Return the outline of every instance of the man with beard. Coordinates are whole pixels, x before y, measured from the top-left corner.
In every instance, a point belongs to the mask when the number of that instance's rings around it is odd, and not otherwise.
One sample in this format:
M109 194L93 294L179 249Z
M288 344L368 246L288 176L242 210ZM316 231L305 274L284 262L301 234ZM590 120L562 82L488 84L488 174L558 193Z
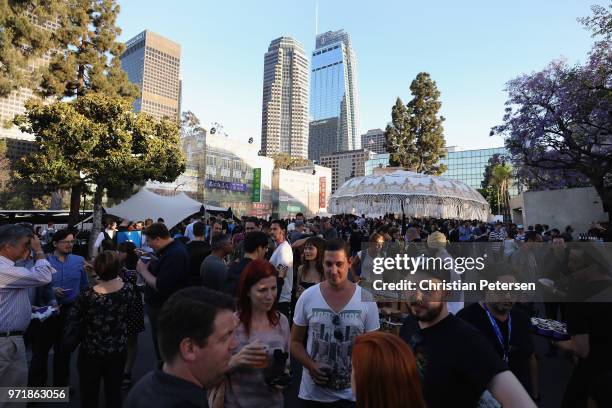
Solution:
M539 393L537 381L537 363L534 346L530 329L530 320L526 313L515 307L508 293L503 294L493 291L488 291L485 298L486 302L474 303L460 311L457 316L469 323L484 335L500 356L508 365L513 374L517 377L525 389L529 391L535 400L539 399ZM503 275L498 278L498 282L509 283L517 283L513 275Z
M417 364L422 380L424 398L429 408L464 407L476 407L483 392L488 389L496 400L506 408L535 408L535 405L516 377L511 373L484 336L466 322L450 314L445 301L446 292L441 290L419 291L410 294L409 310L411 315L404 320L400 335L411 347L417 359ZM414 275L418 288L420 282L434 284L449 280L440 273L429 271L421 271Z

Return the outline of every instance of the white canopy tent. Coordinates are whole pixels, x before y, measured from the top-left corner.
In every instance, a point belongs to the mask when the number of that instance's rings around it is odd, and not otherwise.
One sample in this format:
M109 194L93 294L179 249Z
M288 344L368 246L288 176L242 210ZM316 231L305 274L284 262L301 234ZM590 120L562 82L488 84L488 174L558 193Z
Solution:
M169 228L173 227L183 220L191 215L199 212L202 206L200 202L192 199L183 192L177 195L171 196L164 196L156 194L144 188L143 188L128 199L115 206L110 208L106 208L106 213L134 221L149 218L156 220L161 216Z
M446 178L400 170L394 172L354 178L347 181L330 197L330 212L337 214L345 213L368 214L403 213L407 216L416 218L427 217L487 221L490 214L489 204L476 190L462 182Z

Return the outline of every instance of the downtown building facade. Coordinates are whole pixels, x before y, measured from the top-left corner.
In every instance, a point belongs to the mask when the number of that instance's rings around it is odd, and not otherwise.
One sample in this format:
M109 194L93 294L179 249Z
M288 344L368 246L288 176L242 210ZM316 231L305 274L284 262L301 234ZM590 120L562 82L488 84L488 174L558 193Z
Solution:
M261 147L264 155L269 156L278 153L284 153L294 157L308 158L309 125L308 106L309 97L308 80L308 60L301 44L290 37L281 37L272 41L264 58Z
M340 186L351 178L365 176L366 162L374 158L376 155L375 153L366 149L356 149L358 150L343 151L337 152L321 157L319 165L331 168L332 181L331 186L332 195Z
M181 48L179 44L174 42L148 30L146 30L126 42L126 49L120 57L122 68L127 74L130 81L138 85L140 89L140 96L134 103L134 111L147 113L158 119L165 117L178 121L180 120L181 91L180 66Z
M310 123L309 130L310 134L308 158L312 160L319 160L324 156L340 151L357 150L361 148L361 140L358 134L358 123L359 119L357 81L357 67L356 56L351 44L350 35L343 30L322 33L316 37L316 49L312 52L310 90Z
M382 154L387 153L386 146L385 131L381 129L369 129L365 134L361 135L361 146L377 154Z

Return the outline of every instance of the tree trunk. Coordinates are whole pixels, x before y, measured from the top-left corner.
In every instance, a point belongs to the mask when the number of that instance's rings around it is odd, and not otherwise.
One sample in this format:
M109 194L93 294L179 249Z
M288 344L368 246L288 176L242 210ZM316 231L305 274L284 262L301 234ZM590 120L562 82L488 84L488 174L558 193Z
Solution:
M96 187L93 200L93 212L92 227L89 241L88 250L89 259L93 259L96 254L95 253L94 244L98 235L102 229L102 207L103 187L97 186Z
M71 190L70 203L70 211L68 221L68 226L71 227L77 224L79 221L80 201L81 197L82 185L78 184L72 186Z

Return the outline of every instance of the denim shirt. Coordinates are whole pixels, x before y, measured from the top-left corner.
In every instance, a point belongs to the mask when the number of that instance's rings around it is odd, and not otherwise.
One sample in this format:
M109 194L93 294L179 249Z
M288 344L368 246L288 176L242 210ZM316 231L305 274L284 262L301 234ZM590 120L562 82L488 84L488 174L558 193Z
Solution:
M65 257L64 262L60 261L53 253L46 258L57 272L53 276L52 280L45 288L50 288L59 287L70 290L66 292L64 298L57 298L57 302L62 305L72 304L76 299L81 290L87 288L89 285L87 276L84 265L84 258L73 254L69 254Z

